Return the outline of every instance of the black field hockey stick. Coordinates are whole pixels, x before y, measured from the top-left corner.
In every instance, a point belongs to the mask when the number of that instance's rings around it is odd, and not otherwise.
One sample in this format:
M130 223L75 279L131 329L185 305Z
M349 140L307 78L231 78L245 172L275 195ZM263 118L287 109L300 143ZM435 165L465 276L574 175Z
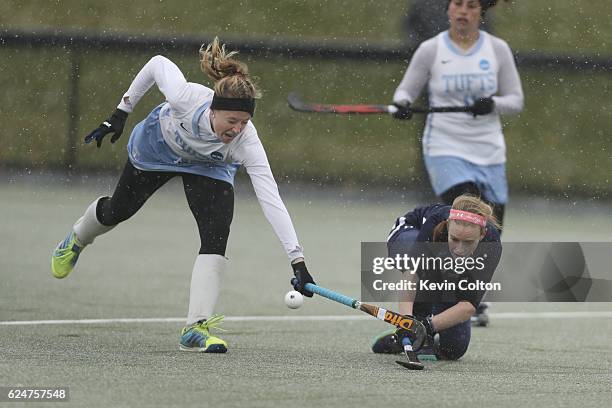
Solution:
M316 113L353 114L393 114L399 109L393 105L371 104L327 104L304 102L298 94L294 92L289 94L287 99L289 107L299 112ZM414 113L446 113L457 112L472 113L471 107L467 106L437 107L424 108L411 106L410 111Z
M319 286L311 283L307 283L303 286L306 290L354 309L360 310L370 315L386 322L398 328L396 333L398 340L402 343L408 362L402 361L395 361L400 365L413 370L422 370L424 367L414 350L418 350L422 345L425 340L427 335L426 330L422 323L410 316L406 316L377 306L368 304L331 290ZM291 280L292 285L297 284L297 278ZM414 341L410 341L410 337L414 337Z

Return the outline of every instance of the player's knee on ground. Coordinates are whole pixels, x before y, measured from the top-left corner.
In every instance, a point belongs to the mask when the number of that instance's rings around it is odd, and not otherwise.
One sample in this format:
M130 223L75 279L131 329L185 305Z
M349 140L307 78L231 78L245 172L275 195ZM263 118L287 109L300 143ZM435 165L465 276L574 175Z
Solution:
M459 323L459 324L448 329L444 330L439 333L440 339L438 350L439 358L447 360L457 360L463 356L467 351L471 337L471 323L469 319L465 322Z
M466 194L470 194L479 197L481 196L481 192L477 185L473 182L465 182L453 186L441 194L440 197L443 202L448 205L452 205L454 200L461 195Z
M457 360L463 356L467 351L469 343L463 344L452 344L443 346L441 345L438 352L441 359L448 360Z

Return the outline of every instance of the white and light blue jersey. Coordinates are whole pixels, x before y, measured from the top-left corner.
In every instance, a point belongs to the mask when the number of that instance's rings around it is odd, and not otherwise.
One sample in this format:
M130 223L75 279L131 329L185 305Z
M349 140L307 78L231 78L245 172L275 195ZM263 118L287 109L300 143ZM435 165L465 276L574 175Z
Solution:
M146 119L135 126L128 144L129 159L135 167L144 170L187 172L206 176L233 184L237 168L244 166L250 178L262 210L282 244L290 260L303 256L291 219L281 198L264 149L254 126L250 121L230 143L224 144L212 130L209 109L215 91L200 84L187 82L179 68L169 59L159 55L152 58L138 73L117 108L130 113L145 93L156 84L167 100L153 110Z
M229 144L224 144L213 131L210 122L210 106L214 94L213 90L200 84L187 82L179 68L169 59L159 55L152 58L139 72L117 107L129 113L147 91L156 84L166 98L166 102L160 105L157 117L162 137L169 148L185 162L195 164L204 164L202 174L215 178L215 174L208 174L206 168L214 166L227 168L229 171L243 165L247 168L258 165L269 167L263 148L253 150L252 145L261 145L255 128L250 121L237 136ZM223 180L233 183L233 177L227 180L224 176ZM149 166L148 170L157 170L153 166Z
M413 103L426 83L431 107L453 106L470 106L477 98L492 97L495 102L495 109L493 113L474 117L471 113L433 113L428 115L423 136L423 151L426 156L455 156L479 165L487 165L500 164L506 161L506 151L500 118L500 114L520 112L523 105L523 94L519 76L509 47L504 41L483 31L479 31L479 40L468 50L461 50L451 39L447 30L424 42L415 53L406 73L394 96L394 101L399 103L408 102Z

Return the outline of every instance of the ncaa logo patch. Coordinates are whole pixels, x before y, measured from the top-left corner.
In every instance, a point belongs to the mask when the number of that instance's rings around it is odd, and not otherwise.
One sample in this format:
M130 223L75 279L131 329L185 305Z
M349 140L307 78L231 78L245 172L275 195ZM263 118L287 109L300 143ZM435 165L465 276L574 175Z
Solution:
M210 155L212 159L219 161L223 160L223 154L217 151L213 152Z
M488 70L490 68L490 64L488 60L484 59L481 59L479 63L479 67L483 70Z

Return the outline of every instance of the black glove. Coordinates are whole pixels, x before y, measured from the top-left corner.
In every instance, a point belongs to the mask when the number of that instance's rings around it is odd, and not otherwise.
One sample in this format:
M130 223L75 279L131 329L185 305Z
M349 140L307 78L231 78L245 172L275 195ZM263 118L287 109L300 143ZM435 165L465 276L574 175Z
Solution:
M408 315L403 315L406 317L415 320L410 328L411 329L398 328L395 333L395 340L397 343L396 347L399 347L400 352L403 348L403 337L408 337L412 345L413 350L417 351L428 341L429 337L428 330L421 320L412 316Z
M312 297L313 293L304 289L304 284L309 283L316 284L308 271L304 261L301 261L296 263L292 264L293 271L297 282L293 283L292 284L295 290L299 292L303 295L308 297Z
M494 100L490 97L480 98L476 100L470 109L475 118L477 115L484 115L492 113L494 109L495 104Z
M410 108L410 103L401 104L397 103L392 104L397 108L396 112L392 114L394 118L403 120L407 120L411 119L412 116L412 112Z
M128 116L128 113L117 108L110 118L109 118L99 125L99 127L94 130L84 138L85 143L90 143L95 139L97 143L97 148L101 147L102 141L105 136L110 133L114 133L111 139L111 143L115 143L119 138L122 135L126 120Z

